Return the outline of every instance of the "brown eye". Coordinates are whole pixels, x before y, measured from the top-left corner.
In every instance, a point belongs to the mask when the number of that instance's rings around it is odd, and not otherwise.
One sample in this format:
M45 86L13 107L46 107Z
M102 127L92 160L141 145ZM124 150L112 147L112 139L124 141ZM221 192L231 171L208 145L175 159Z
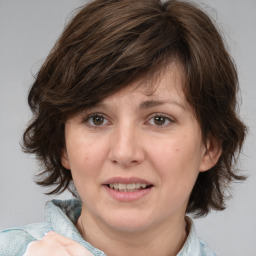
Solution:
M162 114L156 114L153 116L148 120L148 124L155 126L162 127L166 127L170 125L172 122L173 124L173 120L169 117Z
M104 122L104 117L100 116L93 116L92 119L93 124L96 126L102 125Z
M161 116L158 116L154 117L154 124L160 126L165 124L166 120L166 118Z
M105 125L108 124L108 121L103 115L95 113L96 114L92 114L85 118L84 122L90 127L100 127Z

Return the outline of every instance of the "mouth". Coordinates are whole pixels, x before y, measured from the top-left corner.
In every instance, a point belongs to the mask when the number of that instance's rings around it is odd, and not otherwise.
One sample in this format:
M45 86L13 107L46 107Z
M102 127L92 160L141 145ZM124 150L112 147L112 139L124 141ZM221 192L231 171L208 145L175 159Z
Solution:
M134 202L139 200L143 200L143 198L147 198L146 196L151 194L153 190L154 185L152 183L137 177L114 177L107 180L103 184L111 198L120 202Z
M127 184L123 183L111 183L109 184L105 184L107 187L116 191L125 192L134 192L144 190L149 188L153 186L154 185L150 185L143 183L131 183Z

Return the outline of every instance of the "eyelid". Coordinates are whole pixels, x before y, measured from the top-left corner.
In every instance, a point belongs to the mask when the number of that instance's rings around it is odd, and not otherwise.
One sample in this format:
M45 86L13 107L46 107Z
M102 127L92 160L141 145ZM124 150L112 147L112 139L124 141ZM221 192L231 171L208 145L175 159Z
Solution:
M162 117L169 121L170 123L174 123L175 121L175 119L169 115L161 113L154 113L150 115L149 116L147 119L146 123L148 123L152 118L157 117ZM162 127L165 127L169 125L163 125ZM161 127L160 125L158 126Z
M100 112L90 112L92 113L88 113L84 116L86 117L83 117L82 122L86 124L88 127L95 128L100 128L106 125L106 124L99 125L97 126L98 125L93 125L89 124L89 122L90 118L94 118L92 117L98 116L104 118L105 121L106 119L109 124L110 122L109 120L106 116L106 115Z
M90 118L96 116L105 117L105 115L99 112L87 112L89 113L85 113L83 119L83 121L86 121Z
M151 114L150 114L148 118L149 119L153 117L157 117L155 116L159 117L163 117L169 119L169 120L174 122L175 120L173 117L168 114L165 114L161 112L156 112Z

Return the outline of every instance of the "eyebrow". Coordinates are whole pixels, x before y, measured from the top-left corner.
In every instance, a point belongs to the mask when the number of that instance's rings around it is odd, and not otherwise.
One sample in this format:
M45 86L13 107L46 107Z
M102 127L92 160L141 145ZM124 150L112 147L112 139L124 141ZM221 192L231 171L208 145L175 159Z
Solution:
M182 104L174 100L168 100L164 101L156 100L148 100L143 102L142 102L139 107L141 109L147 109L152 108L156 106L167 104L173 104L178 106L182 108L182 109L186 109L186 107Z
M147 100L143 102L139 105L139 109L145 110L148 109L158 106L168 104L176 105L181 108L185 110L187 109L185 105L173 99L169 99L167 100ZM87 109L99 108L102 108L107 109L108 107L108 105L103 102L99 102L90 108Z

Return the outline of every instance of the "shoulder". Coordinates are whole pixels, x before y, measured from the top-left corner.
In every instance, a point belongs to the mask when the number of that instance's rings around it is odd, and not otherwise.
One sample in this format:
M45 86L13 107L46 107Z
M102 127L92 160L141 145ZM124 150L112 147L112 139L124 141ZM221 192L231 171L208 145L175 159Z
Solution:
M33 241L35 240L30 234L25 231L21 229L7 229L1 232L0 233L0 255L3 256L21 256L24 254L28 244Z
M30 242L39 240L43 237L45 233L51 230L51 229L47 223L40 223L36 224L33 224L25 226L15 227L6 229L0 232L0 255L3 256L21 256L25 253L27 246Z
M75 234L78 233L74 224L78 218L81 212L81 203L79 200L75 200L71 200L63 201L55 200L48 202L46 206L46 221L41 223L32 224L24 226L14 227L6 229L0 232L0 256L21 256L25 253L27 246L30 242L35 241L41 240L46 233L53 230L57 233L70 238L74 238ZM79 234L76 235L79 237Z

